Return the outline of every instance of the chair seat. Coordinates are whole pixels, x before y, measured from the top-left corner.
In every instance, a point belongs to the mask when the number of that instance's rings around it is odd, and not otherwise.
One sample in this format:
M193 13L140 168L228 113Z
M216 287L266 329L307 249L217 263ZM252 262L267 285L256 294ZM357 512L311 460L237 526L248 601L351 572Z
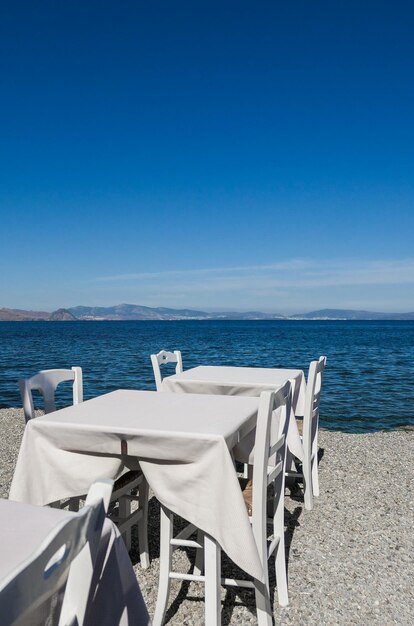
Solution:
M248 515L252 518L253 510L253 505L252 507L253 499L253 481L250 479L241 478L240 476L239 482L242 492L243 497ZM273 514L273 499L268 497L267 504L267 515L269 519Z
M252 514L252 509L253 487L253 481L249 479L239 478L239 482L242 492L243 497L248 514L250 517Z

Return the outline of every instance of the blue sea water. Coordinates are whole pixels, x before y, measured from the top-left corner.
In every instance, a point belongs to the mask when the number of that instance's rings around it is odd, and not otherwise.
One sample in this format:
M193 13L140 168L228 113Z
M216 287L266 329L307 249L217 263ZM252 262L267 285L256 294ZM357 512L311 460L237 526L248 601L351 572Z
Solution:
M205 364L298 368L307 370L311 360L326 354L327 360L321 407L321 424L326 428L351 432L362 432L393 428L414 423L414 322L330 321L105 321L99 322L0 322L0 408L21 406L17 383L18 378L29 376L41 369L78 365L83 368L85 399L119 388L155 389L149 355L162 349L182 349L184 368ZM70 387L63 385L58 399L62 405L70 399Z

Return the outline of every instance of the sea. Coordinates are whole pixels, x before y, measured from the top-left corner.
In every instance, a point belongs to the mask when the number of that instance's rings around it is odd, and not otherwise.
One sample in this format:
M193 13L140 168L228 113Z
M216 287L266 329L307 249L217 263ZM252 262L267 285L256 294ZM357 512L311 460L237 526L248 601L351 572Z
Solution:
M0 322L0 408L21 406L17 381L42 369L82 366L84 379L84 400L119 388L138 389L155 389L150 354L162 350L182 350L184 370L200 364L303 369L307 375L309 362L324 354L327 358L321 405L321 426L327 429L358 433L414 426L414 321L200 321L87 321L65 322ZM70 385L63 383L58 395L58 407L70 402Z

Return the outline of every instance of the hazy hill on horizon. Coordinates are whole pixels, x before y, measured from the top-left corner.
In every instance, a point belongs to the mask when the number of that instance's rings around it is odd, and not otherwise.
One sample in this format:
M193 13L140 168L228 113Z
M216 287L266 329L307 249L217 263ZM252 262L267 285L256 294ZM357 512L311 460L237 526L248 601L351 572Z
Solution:
M61 308L53 312L36 311L6 308L0 308L0 321L66 321L87 320L91 321L110 320L210 320L362 320L391 320L414 320L414 312L402 313L392 313L374 312L362 310L336 309L325 309L287 316L274 313L265 313L257 311L237 312L206 312L194 309L177 309L165 307L150 307L125 303L108 307L98 307L78 306L65 309Z
M391 313L375 312L363 310L341 309L321 309L323 310L314 311L306 313L289 316L289 319L335 319L358 320L414 320L414 312L402 313Z

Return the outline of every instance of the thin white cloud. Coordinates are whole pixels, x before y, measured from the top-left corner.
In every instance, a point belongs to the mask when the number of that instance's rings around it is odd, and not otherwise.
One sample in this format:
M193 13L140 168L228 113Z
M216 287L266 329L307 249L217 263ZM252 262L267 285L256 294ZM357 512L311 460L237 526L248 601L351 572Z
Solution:
M235 267L208 268L181 270L168 270L156 272L141 272L100 277L97 279L100 281L124 281L159 278L185 277L190 276L219 275L277 270L295 270L304 269L309 266L308 262L302 259L293 259L282 262L266 265L243 266Z
M157 290L162 286L165 293L179 289L183 292L192 293L199 293L213 290L217 292L228 291L247 291L325 287L368 285L397 285L414 283L414 259L365 261L351 260L341 261L292 259L276 263L263 265L179 270L169 270L158 272L141 272L102 277L97 280L101 282L120 283L129 282L138 284L150 281Z
M204 310L258 310L281 313L307 311L322 308L361 308L386 311L414 311L414 259L383 260L339 259L304 259L296 258L260 265L170 270L151 272L147 271L104 276L89 284L88 301L94 296L94 302L109 305L115 302L134 302L150 306L186 307Z

